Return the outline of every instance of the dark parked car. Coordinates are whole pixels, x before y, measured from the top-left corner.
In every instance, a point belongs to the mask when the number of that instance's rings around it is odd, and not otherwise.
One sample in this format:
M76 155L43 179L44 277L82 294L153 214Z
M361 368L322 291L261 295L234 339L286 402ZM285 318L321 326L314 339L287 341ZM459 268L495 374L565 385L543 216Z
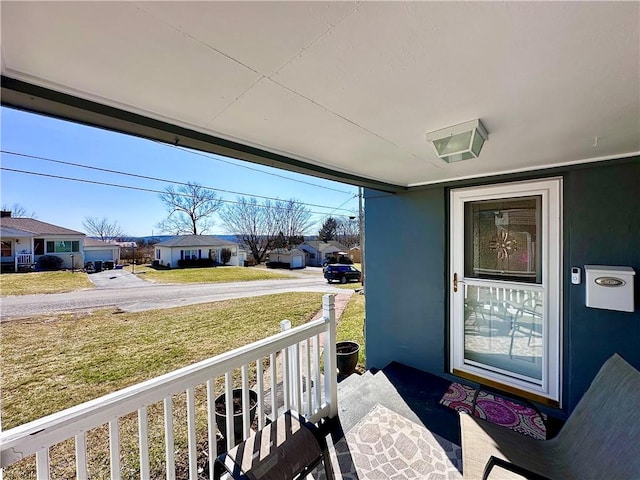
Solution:
M338 264L328 264L324 269L324 277L330 284L334 280L344 284L350 281L361 281L361 272L352 265Z

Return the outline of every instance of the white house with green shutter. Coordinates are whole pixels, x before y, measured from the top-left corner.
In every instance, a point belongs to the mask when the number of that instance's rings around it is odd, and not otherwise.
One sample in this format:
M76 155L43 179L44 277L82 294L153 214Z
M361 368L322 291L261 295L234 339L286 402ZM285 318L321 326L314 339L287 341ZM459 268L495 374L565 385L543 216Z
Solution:
M172 268L178 268L180 260L191 260L210 259L219 264L222 264L222 253L223 249L229 249L231 252L231 259L225 264L231 266L243 266L246 259L246 252L241 249L240 245L236 242L209 235L183 235L176 236L155 245L155 260L160 265Z

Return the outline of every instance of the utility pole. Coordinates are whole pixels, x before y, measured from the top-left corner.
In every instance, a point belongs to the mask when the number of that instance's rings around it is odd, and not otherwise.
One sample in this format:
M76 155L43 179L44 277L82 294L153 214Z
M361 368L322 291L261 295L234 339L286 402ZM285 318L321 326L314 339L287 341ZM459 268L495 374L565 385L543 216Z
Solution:
M363 187L359 187L359 234L361 262L362 284L364 289L365 283L365 235L364 222L363 199Z

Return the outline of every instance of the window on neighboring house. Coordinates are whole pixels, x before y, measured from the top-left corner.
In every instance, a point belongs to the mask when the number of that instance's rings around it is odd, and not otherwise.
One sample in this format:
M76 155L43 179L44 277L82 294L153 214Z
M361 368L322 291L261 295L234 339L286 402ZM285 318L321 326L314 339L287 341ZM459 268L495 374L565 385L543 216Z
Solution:
M156 249L156 259L159 260L161 259L161 253L160 249Z
M10 257L12 254L12 247L11 242L7 241L2 241L1 244L1 256L4 257Z
M198 259L198 250L184 250L184 259L187 260L194 260Z
M71 253L80 251L79 247L80 243L79 241L46 241L46 253Z

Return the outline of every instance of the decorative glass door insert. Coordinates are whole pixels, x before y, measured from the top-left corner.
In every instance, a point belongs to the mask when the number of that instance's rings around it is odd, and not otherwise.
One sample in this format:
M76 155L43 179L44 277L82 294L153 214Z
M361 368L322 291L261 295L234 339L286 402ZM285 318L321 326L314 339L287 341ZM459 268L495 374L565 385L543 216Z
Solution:
M470 375L475 379L506 386L555 401L559 400L560 345L559 299L560 275L560 179L521 183L453 190L451 194L451 365L453 373Z

